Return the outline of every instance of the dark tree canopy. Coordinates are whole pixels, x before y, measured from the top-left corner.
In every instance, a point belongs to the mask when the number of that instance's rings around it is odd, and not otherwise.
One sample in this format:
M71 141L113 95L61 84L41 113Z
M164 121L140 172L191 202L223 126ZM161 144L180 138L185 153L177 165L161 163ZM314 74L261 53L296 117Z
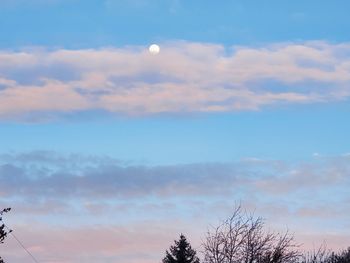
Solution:
M350 246L348 249L343 251L336 255L334 255L334 252L332 256L334 257L333 259L331 256L331 262L342 263L350 263Z
M327 249L325 245L324 245L319 248L318 249L311 252L306 253L303 257L301 263L350 263L350 246L348 249L341 251L337 252L333 252Z
M0 211L0 244L2 244L7 236L11 231L12 230L6 230L6 227L2 220L2 215L5 213L9 212L11 209L12 208L7 208ZM0 255L0 263L4 263L3 259L2 259Z
M176 244L170 247L170 253L167 249L166 254L162 262L165 263L199 263L199 259L196 255L196 251L194 250L186 239L186 238L182 233L179 240L174 242Z

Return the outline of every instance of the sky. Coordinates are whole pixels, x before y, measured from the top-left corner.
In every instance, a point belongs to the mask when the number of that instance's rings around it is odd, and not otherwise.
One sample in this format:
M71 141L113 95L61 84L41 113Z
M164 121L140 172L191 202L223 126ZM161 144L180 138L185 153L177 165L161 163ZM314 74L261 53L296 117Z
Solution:
M350 245L350 143L348 139L350 132L350 41L348 13L350 2L346 0L301 1L269 0L186 1L179 0L0 0L0 207L12 207L12 211L4 217L5 222L39 262L64 263L82 262L139 263L161 262L166 250L181 233L185 234L201 257L201 243L209 226L217 225L232 213L237 204L265 218L266 226L274 231L291 231L303 250L312 249L325 242L332 249L341 249ZM31 262L29 257L11 236L0 247L0 254L8 263ZM149 54L148 47L153 43L160 45L160 54Z

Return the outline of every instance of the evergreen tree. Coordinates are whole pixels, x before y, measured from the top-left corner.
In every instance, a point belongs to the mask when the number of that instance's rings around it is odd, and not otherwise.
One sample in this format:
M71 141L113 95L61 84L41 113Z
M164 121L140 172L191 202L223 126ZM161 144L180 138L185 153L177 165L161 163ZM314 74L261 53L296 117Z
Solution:
M176 244L170 247L170 253L167 249L166 254L162 262L165 263L199 263L199 259L196 255L196 251L193 249L191 247L185 236L182 233L179 240L174 242Z

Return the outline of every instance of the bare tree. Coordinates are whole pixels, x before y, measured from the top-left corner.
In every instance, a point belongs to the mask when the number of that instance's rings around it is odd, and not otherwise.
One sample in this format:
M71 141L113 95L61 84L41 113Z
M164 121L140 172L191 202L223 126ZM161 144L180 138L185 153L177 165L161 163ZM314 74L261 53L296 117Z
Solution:
M347 249L342 251L335 252L328 249L327 248L325 244L322 244L318 249L314 249L313 251L306 253L303 255L301 263L350 263L350 248Z
M298 261L300 255L291 235L287 232L283 234L269 232L265 230L265 225L264 220L260 217L256 218L251 214L245 213L239 205L230 217L217 227L214 227L208 230L206 238L202 245L204 249L204 262L209 263L290 263Z
M313 251L305 253L302 258L302 263L325 263L329 262L332 256L332 254L330 250L328 250L326 244L322 244L318 249L314 249Z

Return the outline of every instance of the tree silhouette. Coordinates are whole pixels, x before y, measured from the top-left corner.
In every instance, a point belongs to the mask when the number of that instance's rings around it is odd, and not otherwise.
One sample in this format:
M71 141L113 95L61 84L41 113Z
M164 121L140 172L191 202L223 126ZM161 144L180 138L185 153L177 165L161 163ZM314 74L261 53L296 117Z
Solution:
M195 250L191 248L191 246L184 235L182 233L179 240L174 242L176 244L170 247L170 253L167 249L166 254L162 262L165 263L200 263L199 259L196 255L196 251Z
M11 209L12 208L7 208L0 211L0 244L4 243L4 241L7 236L11 231L12 230L6 230L6 227L2 220L2 215L5 213L9 212ZM0 255L0 263L4 263L3 259L2 259Z

